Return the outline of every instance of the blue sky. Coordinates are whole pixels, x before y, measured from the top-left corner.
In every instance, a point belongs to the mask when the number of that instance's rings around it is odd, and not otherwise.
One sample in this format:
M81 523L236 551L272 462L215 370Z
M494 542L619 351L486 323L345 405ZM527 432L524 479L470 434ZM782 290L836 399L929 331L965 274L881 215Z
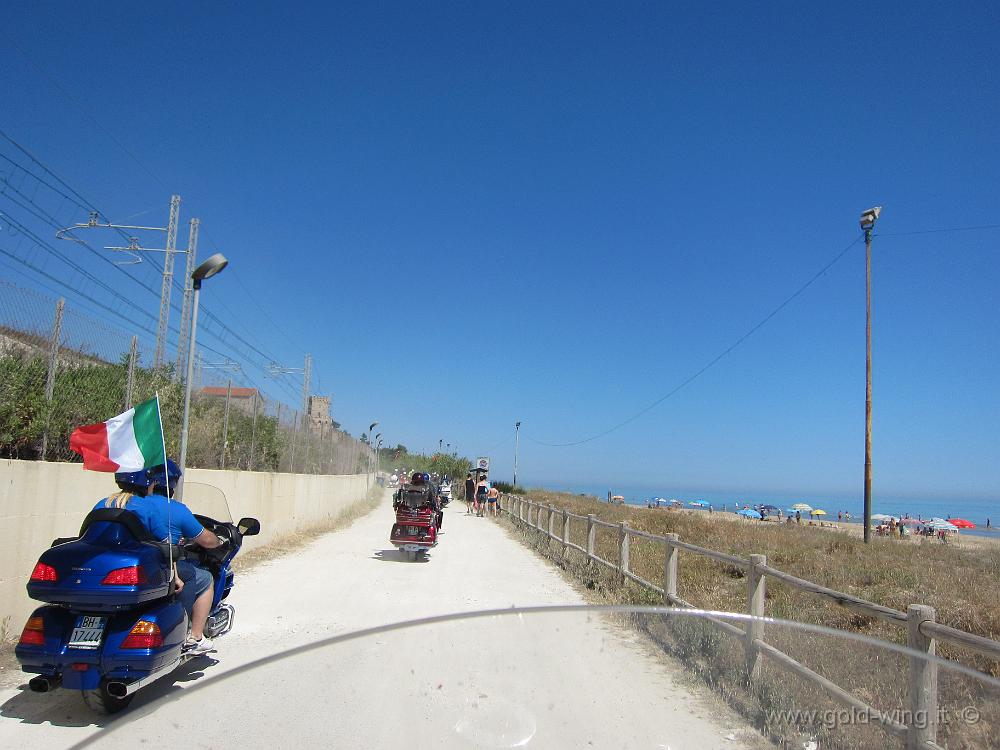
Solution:
M1000 25L996 4L799 4L534 3L189 5L148 11L138 4L104 3L99 7L27 4L8 9L0 41L1 127L113 218L163 222L169 192L183 194L183 221L197 214L205 227L201 252L224 249L233 269L205 286L204 304L287 365L314 354L318 390L334 394L334 416L355 434L377 417L387 441L429 450L442 438L467 455L490 453L501 476L510 472L514 421L521 420L520 476L530 484L641 483L669 487L861 493L864 413L864 248L860 243L756 333L691 384L621 430L572 448L540 445L580 441L616 425L665 394L735 342L859 236L857 215L872 204L885 205L874 252L874 485L877 494L1000 497L997 286L999 229L910 234L929 229L999 225L996 48ZM157 299L136 294L135 303L156 312ZM0 275L30 284L4 264Z

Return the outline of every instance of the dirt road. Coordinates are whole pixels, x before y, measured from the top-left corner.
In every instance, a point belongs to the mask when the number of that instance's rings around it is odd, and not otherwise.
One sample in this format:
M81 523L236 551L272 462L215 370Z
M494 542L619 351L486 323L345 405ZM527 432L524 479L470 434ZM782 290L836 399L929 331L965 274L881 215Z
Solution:
M195 660L138 694L128 711L111 718L93 716L75 694L34 695L19 681L0 690L0 746L11 748L134 747L138 744L208 747L450 747L736 748L757 745L750 731L713 696L649 655L634 638L597 615L529 615L471 619L381 633L279 657L281 652L356 630L438 614L531 605L585 603L557 571L534 556L492 521L466 515L460 502L447 510L440 544L425 562L407 562L387 542L392 516L387 493L385 503L351 527L323 536L297 553L262 564L240 578L231 598L237 610L235 629L219 641L216 657ZM252 661L272 657L251 669Z

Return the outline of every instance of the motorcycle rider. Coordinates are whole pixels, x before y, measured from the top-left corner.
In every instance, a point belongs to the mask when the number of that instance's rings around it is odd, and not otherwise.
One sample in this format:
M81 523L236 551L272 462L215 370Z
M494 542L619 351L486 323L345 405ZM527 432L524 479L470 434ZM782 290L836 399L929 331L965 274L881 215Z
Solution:
M150 497L162 498L160 505L165 520L169 517L169 540L173 543L193 543L205 549L218 548L222 543L218 536L202 526L183 502L168 500L173 496L182 474L180 467L168 457L166 464L152 467L147 470L150 485ZM184 644L184 650L195 655L208 653L214 650L212 640L204 636L204 628L212 605L214 580L210 572L188 559L177 560L177 571L183 581L186 594L182 594L182 601L190 616L191 632Z
M166 467L160 465L140 472L120 472L115 474L116 483L122 491L98 502L95 508L124 508L133 513L154 538L177 544L182 537L207 549L217 548L222 543L215 534L201 526L187 507L178 501L170 501L182 473L176 463L168 458ZM203 636L203 630L211 607L213 578L209 572L187 560L175 560L174 569L175 590L189 615L191 633L184 643L184 651L198 655L214 650L211 640Z

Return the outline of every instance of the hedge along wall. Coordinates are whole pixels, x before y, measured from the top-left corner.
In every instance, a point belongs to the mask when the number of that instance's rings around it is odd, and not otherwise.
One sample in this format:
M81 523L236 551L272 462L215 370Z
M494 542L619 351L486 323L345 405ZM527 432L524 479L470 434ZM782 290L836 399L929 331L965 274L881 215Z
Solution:
M117 491L111 474L85 471L81 464L0 459L0 633L8 640L17 638L29 613L42 603L28 599L25 586L38 556L58 537L75 536L84 517L99 499ZM235 521L245 515L260 519L262 528L259 536L246 539L244 550L265 545L278 538L336 518L354 504L364 501L367 475L318 475L190 469L185 476L189 481L216 486L224 492Z

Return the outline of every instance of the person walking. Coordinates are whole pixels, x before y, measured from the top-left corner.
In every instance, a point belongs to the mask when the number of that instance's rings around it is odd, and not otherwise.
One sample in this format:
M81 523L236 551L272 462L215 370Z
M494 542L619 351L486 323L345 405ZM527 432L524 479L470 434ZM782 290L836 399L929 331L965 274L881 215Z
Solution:
M497 516L497 509L499 494L498 488L490 486L487 493L487 508L490 515Z
M471 472L468 472L465 481L465 496L464 498L467 505L467 514L471 514L475 500L476 484L475 480L472 477Z
M481 474L476 486L475 501L475 510L477 516L482 517L484 513L490 486L485 474Z

